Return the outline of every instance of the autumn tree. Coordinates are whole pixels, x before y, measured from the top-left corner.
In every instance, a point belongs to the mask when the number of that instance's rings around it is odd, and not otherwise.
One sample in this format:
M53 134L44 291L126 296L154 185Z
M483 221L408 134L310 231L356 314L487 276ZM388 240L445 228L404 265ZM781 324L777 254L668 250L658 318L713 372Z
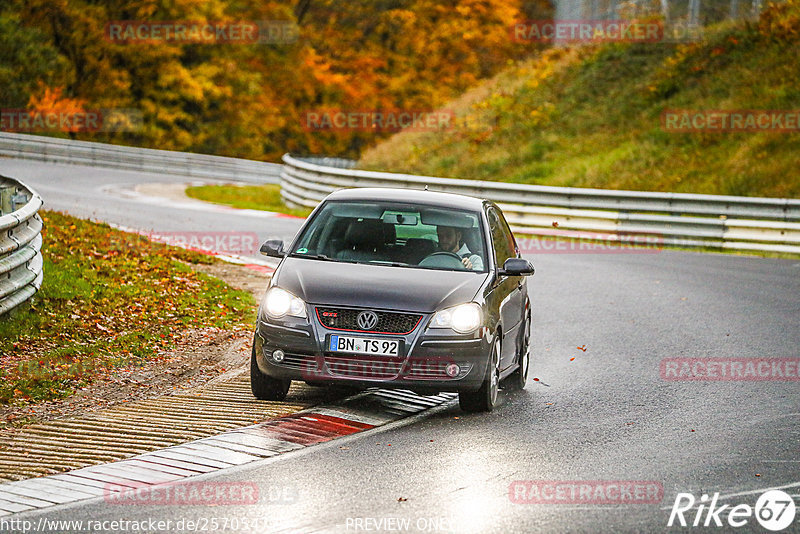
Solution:
M302 0L9 0L0 15L0 27L9 29L0 38L8 42L0 59L0 79L8 80L6 101L23 107L42 83L51 90L63 90L63 97L84 101L88 108L135 108L144 115L140 131L80 134L88 139L160 148L274 160L286 151L356 156L362 148L378 140L373 132L314 132L303 129L303 114L324 107L354 110L406 109L431 110L529 51L509 38L509 26L525 17L518 0ZM126 42L110 39L106 29L110 21L191 21L195 22L280 21L300 25L298 38L289 42L266 44L260 43Z

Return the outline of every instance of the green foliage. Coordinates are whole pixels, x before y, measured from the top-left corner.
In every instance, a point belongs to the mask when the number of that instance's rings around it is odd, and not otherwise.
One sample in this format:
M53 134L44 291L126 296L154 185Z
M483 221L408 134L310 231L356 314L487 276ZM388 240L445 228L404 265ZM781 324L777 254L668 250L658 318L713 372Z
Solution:
M36 90L40 81L51 84L63 79L68 66L65 58L59 56L57 49L50 43L45 33L35 28L22 26L19 14L0 10L0 101L2 109L24 109L28 103L30 95Z

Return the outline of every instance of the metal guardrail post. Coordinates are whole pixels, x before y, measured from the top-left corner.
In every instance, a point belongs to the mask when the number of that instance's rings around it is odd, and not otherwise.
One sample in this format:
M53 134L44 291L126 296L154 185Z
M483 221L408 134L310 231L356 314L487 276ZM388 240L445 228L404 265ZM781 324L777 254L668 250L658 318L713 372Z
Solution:
M9 214L14 211L12 204L12 197L15 192L15 188L9 185L0 186L0 216L4 215Z
M30 196L24 193L19 193L15 192L11 195L11 199L10 203L12 212L17 210L19 206L25 205L29 200Z

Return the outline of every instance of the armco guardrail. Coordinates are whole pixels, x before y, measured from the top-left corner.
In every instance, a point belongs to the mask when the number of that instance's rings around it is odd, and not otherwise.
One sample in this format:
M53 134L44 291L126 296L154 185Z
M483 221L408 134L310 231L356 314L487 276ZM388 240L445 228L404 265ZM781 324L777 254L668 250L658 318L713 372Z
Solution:
M43 202L40 196L34 191L16 180L0 176L0 316L31 298L41 286L43 275L43 261L41 252L42 240L42 221L38 214Z
M124 146L14 133L0 132L0 156L5 156L57 163L77 164L145 172L174 174L192 177L259 183L278 183L282 166L278 164L226 157Z
M642 236L652 236L660 244L685 247L713 247L726 249L800 253L800 199L760 198L556 187L454 179L357 170L326 166L287 155L283 159L285 164L281 176L281 193L285 202L293 206L313 207L328 194L337 189L355 187L393 187L442 191L492 199L500 204L515 232L532 235L560 235L579 238L613 240L624 242L642 242Z

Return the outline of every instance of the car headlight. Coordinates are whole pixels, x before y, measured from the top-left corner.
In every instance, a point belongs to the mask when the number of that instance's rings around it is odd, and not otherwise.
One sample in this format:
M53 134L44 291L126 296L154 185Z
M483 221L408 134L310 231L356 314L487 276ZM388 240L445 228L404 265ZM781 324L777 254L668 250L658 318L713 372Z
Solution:
M480 326L482 322L482 311L480 306L476 303L465 303L436 312L428 326L432 328L450 328L460 333L468 333L474 330Z
M272 287L266 293L264 307L268 316L272 318L280 318L286 315L302 318L306 318L306 313L305 304L303 300L278 287Z

